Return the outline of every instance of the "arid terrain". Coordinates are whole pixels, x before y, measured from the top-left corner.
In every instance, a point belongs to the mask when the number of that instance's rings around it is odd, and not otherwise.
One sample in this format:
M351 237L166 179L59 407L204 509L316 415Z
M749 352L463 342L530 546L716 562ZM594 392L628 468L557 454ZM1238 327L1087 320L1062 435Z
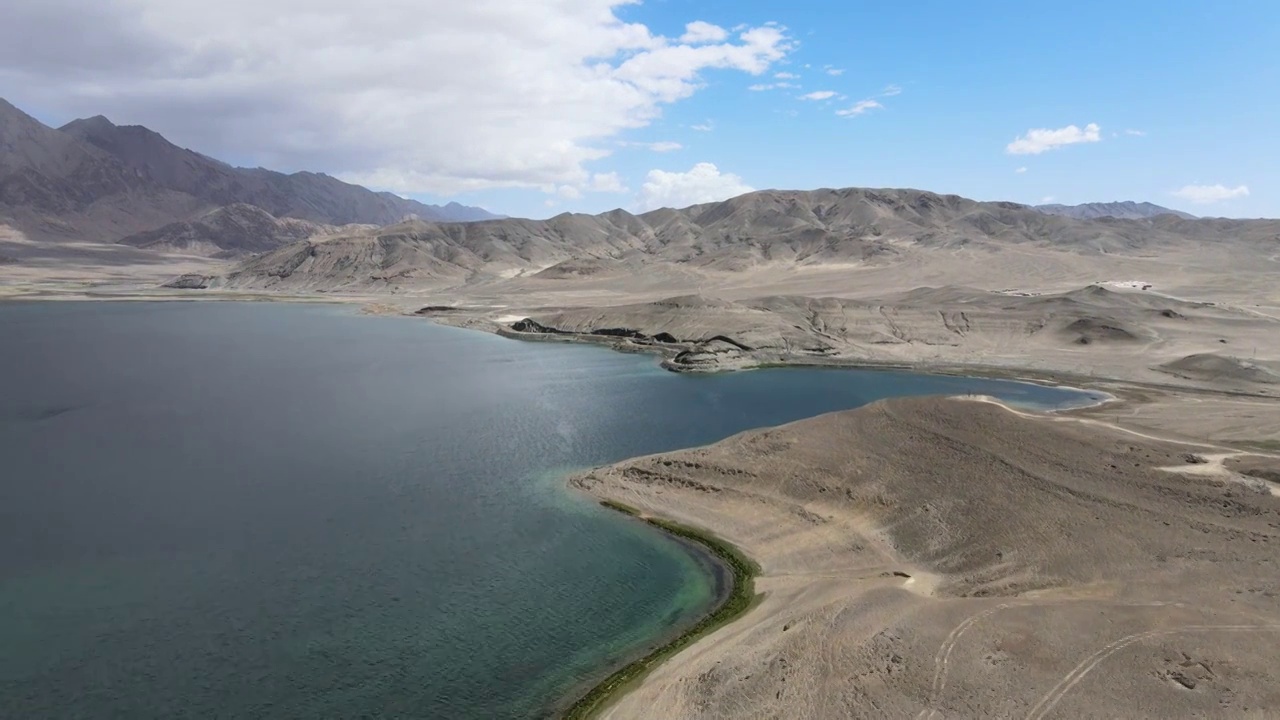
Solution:
M615 718L1074 717L1275 716L1279 707L1280 577L1280 221L1196 218L1133 202L1040 208L904 189L765 191L681 209L558 216L546 220L498 219L476 208L426 206L314 174L237 169L169 143L151 131L90 118L54 131L0 100L0 298L333 301L536 341L591 342L653 355L672 371L724 371L774 365L867 365L1038 379L1111 392L1116 402L1047 417L971 400L901 400L735 437L713 446L602 468L573 481L587 492L720 535L761 563L760 605L661 666L607 713Z
M736 436L709 447L632 460L576 477L572 484L595 495L714 532L739 546L763 566L758 607L658 668L603 716L612 718L873 717L1269 717L1280 704L1280 674L1274 654L1280 635L1280 484L1280 456L1247 453L1203 442L1163 440L1085 417L1028 415L974 399L903 399Z

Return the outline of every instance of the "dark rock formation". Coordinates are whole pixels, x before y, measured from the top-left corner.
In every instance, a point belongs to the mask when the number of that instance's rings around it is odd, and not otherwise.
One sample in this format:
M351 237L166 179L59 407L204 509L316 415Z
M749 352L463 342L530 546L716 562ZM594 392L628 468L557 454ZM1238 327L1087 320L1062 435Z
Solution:
M545 326L529 318L526 318L510 325L511 330L522 333L567 335L572 334L567 332Z
M163 287L172 289L197 290L208 289L211 278L206 276L197 274L185 274L163 285Z

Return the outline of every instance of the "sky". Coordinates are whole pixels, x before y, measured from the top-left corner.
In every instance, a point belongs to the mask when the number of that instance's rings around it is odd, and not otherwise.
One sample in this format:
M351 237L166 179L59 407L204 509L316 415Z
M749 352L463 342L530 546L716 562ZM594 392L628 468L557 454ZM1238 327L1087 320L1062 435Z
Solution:
M238 165L316 171L434 203L452 200L515 216L546 217L564 212L638 211L724 199L750 190L834 187L906 187L1028 204L1139 200L1209 216L1280 217L1280 5L1273 0L1052 3L920 0L908 3L735 0L370 0L4 0L6 20L0 24L0 95L50 125L101 113L119 124L144 124L179 144Z

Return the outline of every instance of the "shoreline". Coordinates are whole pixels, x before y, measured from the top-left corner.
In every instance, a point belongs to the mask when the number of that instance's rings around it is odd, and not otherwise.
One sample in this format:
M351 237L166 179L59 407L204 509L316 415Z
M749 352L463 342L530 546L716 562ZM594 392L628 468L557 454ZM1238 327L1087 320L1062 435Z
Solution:
M820 362L807 358L736 367L692 368L664 367L670 371L700 373L760 369L808 368L877 370L998 379L1061 387L1106 396L1096 402L1056 409L1036 409L1037 413L1076 413L1099 416L1108 405L1139 406L1155 402L1147 393L1210 396L1221 399L1248 398L1276 401L1275 396L1232 390L1147 382L995 365L933 365L914 363L873 363L841 358ZM760 601L754 593L755 574L747 574L744 581L732 571L733 588L701 619L665 643L658 637L658 646L608 674L584 693L564 698L565 702L572 700L561 716L574 719L592 717L604 711L636 687L657 667L720 628L742 617L753 605L750 601L729 615L720 612L733 603L737 587L750 587L750 600ZM358 306L358 312L426 319L444 325L487 332L509 338L534 342L566 342L601 346L621 352L668 355L666 350L617 338L576 335L547 335L509 331L492 321L475 316L459 318L463 322L440 322L440 318L365 299L274 296L173 296L163 297L132 296L126 297L81 296L76 298L36 297L0 298L21 301L59 300L106 301L185 301L294 302ZM646 516L642 511L592 495L600 504L654 526L682 544L695 543L733 568L737 568L715 549L719 544L759 571L754 559L707 531L697 530L670 520ZM552 707L558 710L565 705L558 703ZM1099 386L1107 386L1112 392L1101 390Z
M1203 494L1202 502L1169 504L1173 513L1131 517L1175 548L1181 536L1164 528L1188 521L1178 513L1191 512L1219 519L1219 496L1265 506L1266 497L1231 480L1219 457L1280 458L1224 448L1202 437L1185 440L1159 432L1147 434L1085 414L1055 418L1015 409L1001 401L955 404L941 399L896 400L747 433L704 447L632 459L594 471L574 484L600 500L623 500L651 515L698 522L733 538L769 571L758 576L761 610L716 636L699 640L620 694L605 717L692 716L719 702L722 716L725 709L759 701L763 715L787 708L798 716L837 717L831 695L805 686L799 697L792 696L796 668L843 685L850 676L820 661L839 647L877 648L852 675L916 673L920 682L890 690L878 684L878 710L903 716L945 708L936 657L950 657L956 630L998 611L1018 616L1057 643L1069 644L1064 667L1051 671L1018 661L1005 672L1041 673L1051 681L1115 636L1109 625L1068 637L1059 637L1050 618L1073 617L1082 624L1126 606L1154 608L1123 620L1138 634L1170 621L1168 598L1198 585L1181 574L1212 571L1221 558L1170 568L1150 562L1151 549L1135 544L1115 559L1100 552L1076 553L1052 531L1013 551L994 518L1021 511L1039 519L1027 527L1061 522L1061 513L1076 514L1075 522L1104 528L1132 511L1109 494L1128 487L1155 500ZM976 479L1003 472L994 489L1022 477L1067 488L1086 481L1094 491L1065 495L1038 489L1019 499L977 489L969 494L1006 505L973 522L966 502L947 504L951 491L937 487L915 452L901 458L880 439L885 428L927 456L930 432L979 444L983 451L960 457ZM958 530L951 552L987 563L983 569L940 570L931 533L911 529L914 522L936 523L939 516ZM1016 449L1024 429L1051 439L1044 451L1030 455L1028 467L989 464L988 446ZM951 673L990 673L991 646L966 639ZM828 635L837 616L861 629L844 637ZM795 472L812 467L829 471L803 484L794 479ZM737 680L759 676L767 689L758 696ZM1116 566L1099 577L1094 560L1106 556ZM999 657L1011 663L1023 649L1007 644ZM989 622L969 633L1001 637ZM1130 580L1134 566L1158 579ZM930 413L966 421L929 423ZM971 553L973 542L986 543L992 552ZM1224 547L1237 547L1235 536L1223 531ZM1259 525L1253 543L1262 543L1267 532ZM831 489L852 488L849 501ZM1098 452L1074 452L1081 441ZM1132 397L1128 403L1152 403L1152 398ZM856 563L845 559L851 550L862 557ZM1037 695L1018 699L1029 707ZM1019 680L1010 690L1033 686ZM1005 586L1000 572L1017 581Z
M674 519L646 513L636 508L574 485L575 474L567 483L568 487L588 495L601 506L649 524L678 543L705 552L716 565L727 570L731 586L703 617L691 627L623 665L591 686L585 693L573 692L573 703L555 711L559 720L590 720L618 702L655 669L680 652L694 645L713 632L738 620L763 599L764 594L754 591L755 580L762 575L761 566L755 558L708 530L691 527ZM1029 408L1021 411L1001 399L988 396L954 395L945 398L989 402L1009 411L1044 415L1093 410L1112 403L1125 403L1128 399L1102 392L1105 398L1083 405L1059 408ZM628 463L671 453L658 453L657 455L631 457L616 464ZM1080 392L1095 393L1100 391L1069 387ZM697 447L672 452L686 452ZM761 427L757 432L771 429Z
M1108 396L1097 403L1055 410L1061 412L1092 408L1121 400L1117 393L1097 387L1104 385L1115 390L1125 388L1215 396L1277 400L1276 396L1265 393L1128 379L1106 375L1091 375L1061 370L1032 368L998 364L867 361L849 357L838 357L821 360L810 358L785 358L711 367L690 367L667 363L679 350L647 343L641 344L617 337L576 333L552 334L518 332L486 318L474 316L444 316L416 311L407 314L440 325L488 333L522 342L576 344L606 348L621 353L651 355L662 359L659 364L665 370L678 374L703 375L773 369L793 369L867 370L1015 381Z
M832 357L824 360L808 357L757 359L752 362L711 367L673 366L665 361L677 354L681 348L634 342L624 338L576 333L551 334L519 332L482 315L446 312L424 312L421 297L407 304L395 296L295 294L209 290L177 290L158 288L150 292L47 291L9 294L0 292L0 302L147 302L272 302L355 306L363 314L421 319L438 325L482 332L514 340L590 345L630 354L647 354L660 358L663 369L680 374L712 374L767 369L805 368L897 371L936 375L957 376L1015 381L1111 395L1112 400L1060 411L1085 409L1121 399L1114 393L1096 386L1183 393L1212 396L1277 400L1277 396L1265 393L1173 383L1153 382L1106 375L1094 375L1062 370L1023 367L1001 364L867 361L849 357Z
M708 531L681 524L671 520L646 515L637 509L616 501L596 498L601 506L648 524L684 546L695 545L705 552L711 561L724 570L728 586L706 615L671 639L617 669L582 693L557 716L565 720L583 720L594 717L617 701L661 663L709 634L739 618L754 606L759 596L755 593L754 580L761 573L758 563L734 546Z

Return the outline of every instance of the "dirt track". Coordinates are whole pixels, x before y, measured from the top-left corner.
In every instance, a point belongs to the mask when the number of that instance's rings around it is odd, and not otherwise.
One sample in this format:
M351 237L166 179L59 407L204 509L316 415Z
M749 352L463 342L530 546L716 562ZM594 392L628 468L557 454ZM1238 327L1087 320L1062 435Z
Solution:
M738 436L709 447L629 461L579 477L573 483L589 492L717 532L757 559L765 571L757 586L766 595L759 608L663 665L606 715L616 717L1106 717L1269 716L1280 706L1280 676L1274 649L1280 641L1280 499L1272 494L1268 472L1280 471L1280 458L1158 440L1109 427L1104 420L1023 415L992 403L927 398L893 401Z

